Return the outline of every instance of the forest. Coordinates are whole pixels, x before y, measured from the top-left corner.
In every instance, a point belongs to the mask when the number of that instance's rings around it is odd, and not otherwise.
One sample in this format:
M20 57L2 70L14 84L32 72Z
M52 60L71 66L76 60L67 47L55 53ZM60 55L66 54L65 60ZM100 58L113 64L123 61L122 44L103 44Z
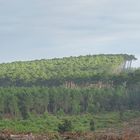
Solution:
M117 75L125 69L130 70L131 66L133 60L136 60L135 56L131 55L123 54L111 55L113 54L107 55L101 54L103 55L91 55L75 57L58 58L45 60L46 59L32 61L7 63L0 64L0 86L2 87L13 86L20 87L25 86L23 87L40 86L45 86L49 87L65 85L70 84L70 82L73 82L79 84L85 83L87 81L99 81L100 79L105 80L112 77L113 76Z
M54 124L62 123L62 118L68 116L68 120L72 120L71 117L76 116L82 115L84 116L88 114L92 116L106 113L110 114L116 112L118 112L120 120L121 120L128 115L125 115L128 111L133 112L140 112L140 69L131 67L132 64L136 59L134 55L120 54L103 54L99 55L91 55L75 57L71 57L50 59L46 59L30 61L6 63L0 64L0 118L1 120L0 129L7 129L6 125L2 125L3 120L5 124L10 125L12 120L17 121L27 121L43 117L47 114L47 116L53 116L50 118L57 116L57 120ZM50 130L55 131L59 129L58 124ZM27 127L23 129L18 128L19 131L23 131L28 130L28 124ZM35 127L36 129L35 123L31 130L36 132ZM79 122L78 128L74 128L80 131L80 123ZM46 125L44 129L49 130ZM49 118L47 123L52 120ZM42 132L42 129L38 130ZM7 123L4 121L8 121ZM89 119L86 120L90 121Z

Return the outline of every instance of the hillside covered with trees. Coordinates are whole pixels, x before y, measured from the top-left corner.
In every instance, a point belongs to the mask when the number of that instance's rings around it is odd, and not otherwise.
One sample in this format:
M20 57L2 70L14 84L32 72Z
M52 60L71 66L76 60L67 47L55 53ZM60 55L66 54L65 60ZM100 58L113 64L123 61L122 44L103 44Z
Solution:
M125 70L131 68L132 61L137 59L132 55L122 54L115 55L109 54L111 55L105 55L101 54L103 55L92 55L75 57L71 57L59 59L52 59L48 60L42 59L44 60L39 60L23 62L17 62L2 64L0 64L0 86L4 87L11 86L16 86L20 87L24 86L28 87L35 86L48 86L46 87L54 86L58 86L63 85L70 86L71 82L76 84L87 83L87 82L92 83L92 81L98 81L105 80Z
M25 120L30 120L29 122L35 117L42 117L46 114L54 116L75 116L89 114L93 115L106 112L110 113L115 112L119 112L120 119L123 119L123 117L127 111L139 111L140 105L140 69L131 68L132 61L137 59L133 55L119 54L115 55L109 54L111 55L92 55L75 57L61 58L63 59L37 60L33 61L21 62L6 63L0 64L0 116L1 120L7 119L9 120L14 119ZM59 127L53 125L53 130L58 130ZM4 129L6 127L0 124L0 129ZM56 125L62 119L57 118ZM44 128L48 130L47 125L45 127L43 124ZM86 123L90 124L89 119ZM35 129L35 126L31 127Z

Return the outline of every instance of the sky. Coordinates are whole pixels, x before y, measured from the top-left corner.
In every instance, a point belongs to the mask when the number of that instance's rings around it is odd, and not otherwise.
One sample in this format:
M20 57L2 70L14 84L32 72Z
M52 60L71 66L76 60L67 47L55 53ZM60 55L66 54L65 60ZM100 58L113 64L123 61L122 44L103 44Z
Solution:
M16 0L0 0L0 62L6 62L19 61L49 58L60 57L73 56L93 54L124 53L133 54L139 59L140 59L140 1L138 0L22 0L24 1ZM140 67L140 60L139 60L134 63L133 66Z

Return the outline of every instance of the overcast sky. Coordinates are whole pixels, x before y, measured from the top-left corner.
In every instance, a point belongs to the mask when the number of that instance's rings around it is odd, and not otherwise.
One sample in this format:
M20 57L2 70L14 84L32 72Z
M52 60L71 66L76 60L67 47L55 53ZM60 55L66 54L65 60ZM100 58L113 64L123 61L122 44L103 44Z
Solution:
M140 59L140 0L22 0L0 0L0 62L8 62L22 60L26 60L46 58L60 57L67 56L106 53L127 53L136 55ZM140 62L138 62L134 65L140 66Z

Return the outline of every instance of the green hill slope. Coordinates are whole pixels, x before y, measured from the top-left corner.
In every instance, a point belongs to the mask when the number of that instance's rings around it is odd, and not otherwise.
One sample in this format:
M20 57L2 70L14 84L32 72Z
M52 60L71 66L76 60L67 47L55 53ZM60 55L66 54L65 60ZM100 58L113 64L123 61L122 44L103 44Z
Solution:
M62 85L68 81L74 81L79 82L84 80L82 79L95 79L100 75L109 75L114 73L118 73L124 69L127 61L130 62L136 58L132 55L121 54L115 55L110 55L112 54L108 55L93 55L74 57L63 58L61 59L39 60L23 62L16 62L4 64L0 64L0 86L31 86L35 85L42 86L58 86Z

